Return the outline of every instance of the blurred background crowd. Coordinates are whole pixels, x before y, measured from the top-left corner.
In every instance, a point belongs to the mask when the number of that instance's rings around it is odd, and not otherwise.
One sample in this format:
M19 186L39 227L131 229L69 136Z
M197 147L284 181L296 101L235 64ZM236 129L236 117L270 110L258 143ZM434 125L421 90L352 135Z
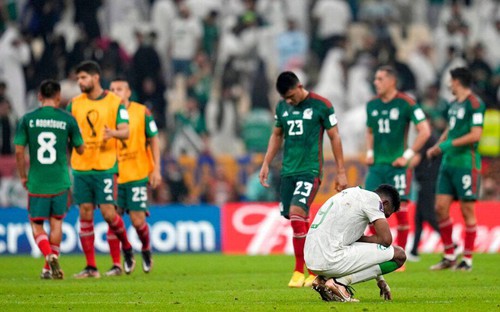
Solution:
M399 89L411 93L423 107L436 133L442 132L446 124L444 114L452 97L448 89L449 68L468 65L475 78L475 91L485 102L488 109L481 149L484 159L482 199L500 199L500 0L43 0L0 0L0 206L26 206L24 192L16 177L12 142L17 121L23 114L37 106L36 87L46 78L57 78L62 84L64 106L80 92L73 69L80 61L92 59L102 66L102 85L107 88L111 80L118 76L126 76L133 89L133 99L149 107L159 127L162 147L164 185L152 195L155 202L206 202L216 204L239 200L277 201L277 189L264 190L259 187L256 173L273 125L273 109L279 98L273 84L280 71L293 70L309 90L319 93L331 101L338 116L346 158L361 159L364 152L365 104L374 94L372 79L377 66L391 64L398 70ZM274 179L279 180L279 164L274 171Z

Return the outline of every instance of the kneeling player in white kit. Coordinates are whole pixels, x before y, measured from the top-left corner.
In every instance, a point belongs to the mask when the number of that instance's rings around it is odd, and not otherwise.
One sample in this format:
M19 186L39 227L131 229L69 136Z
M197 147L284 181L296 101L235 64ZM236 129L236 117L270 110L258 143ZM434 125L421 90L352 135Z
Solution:
M307 235L304 252L306 265L313 272L318 275L313 284L313 289L318 291L324 301L359 301L352 297L351 285L369 280L376 279L382 297L386 300L392 300L392 295L389 287L382 275L394 271L403 265L406 260L406 256L404 250L398 246L392 246L392 237L389 225L386 219L400 208L400 196L393 186L382 184L373 192L356 187L346 189L327 200L318 211ZM369 236L363 235L369 222L373 224L376 234Z

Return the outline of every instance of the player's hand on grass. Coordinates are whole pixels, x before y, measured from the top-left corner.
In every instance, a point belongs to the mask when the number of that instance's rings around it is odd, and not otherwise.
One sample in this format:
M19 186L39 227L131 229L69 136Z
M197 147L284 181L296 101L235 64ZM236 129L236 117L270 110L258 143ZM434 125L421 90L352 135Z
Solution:
M389 285L387 283L385 280L381 280L377 282L377 286L379 287L380 291L380 297L384 298L384 300L392 300L392 296Z

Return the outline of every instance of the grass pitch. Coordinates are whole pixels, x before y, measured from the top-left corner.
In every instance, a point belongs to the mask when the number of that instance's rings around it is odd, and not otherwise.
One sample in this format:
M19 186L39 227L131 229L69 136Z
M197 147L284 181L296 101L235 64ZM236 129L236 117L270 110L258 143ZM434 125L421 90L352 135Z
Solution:
M154 255L154 268L150 274L144 274L141 269L141 259L138 253L136 271L129 276L105 277L98 279L77 280L70 277L84 267L84 255L64 255L61 259L61 265L66 274L66 280L40 280L39 275L44 260L24 256L0 256L0 306L2 311L91 310L106 311L129 311L133 310L162 311L315 311L321 310L341 311L500 311L500 274L498 269L500 254L479 254L474 256L474 268L472 272L455 272L451 271L431 272L427 268L440 259L440 255L424 255L419 263L407 263L407 272L394 272L385 276L393 292L393 302L385 302L378 296L378 289L374 281L354 285L356 298L360 299L361 303L322 302L317 293L310 289L289 289L287 285L293 266L293 257L281 255L263 256L232 256L217 254L186 254ZM97 259L101 275L111 266L109 256L100 255Z

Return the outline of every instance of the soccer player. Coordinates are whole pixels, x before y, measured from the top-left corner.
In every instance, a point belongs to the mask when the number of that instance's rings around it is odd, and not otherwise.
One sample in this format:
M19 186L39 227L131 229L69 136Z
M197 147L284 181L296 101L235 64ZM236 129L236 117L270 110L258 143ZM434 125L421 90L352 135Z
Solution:
M75 118L63 110L59 109L61 94L61 88L59 83L53 80L44 80L39 87L38 98L42 106L35 110L26 114L19 122L14 142L16 146L16 160L18 172L24 187L28 190L28 212L34 238L46 260L45 266L42 270L41 279L63 279L63 274L58 260L59 248L62 238L62 225L63 219L68 209L70 181L67 160L67 147L69 143L79 155L84 152L83 140ZM25 148L28 144L30 165L28 177L26 173ZM50 230L49 237L43 227L44 220L49 220Z
M365 189L373 191L379 185L384 183L392 185L397 189L403 202L401 209L396 215L398 223L397 245L405 249L409 231L409 226L407 202L410 188L411 177L408 167L410 161L413 157L424 145L431 133L431 129L423 111L413 98L406 94L397 90L397 74L391 66L381 66L376 72L374 81L377 97L368 102L366 107L367 119L367 149L366 162L369 168L365 183ZM410 121L414 123L418 134L413 144L409 148L407 140Z
M440 262L430 268L432 270L440 270L454 267L458 270L470 271L472 267L472 254L476 237L477 225L475 213L475 203L477 199L480 179L481 159L478 150L478 143L482 133L484 118L485 106L481 99L474 94L471 89L473 77L470 71L462 66L451 70L451 82L450 87L455 99L450 105L448 112L448 125L436 145L430 148L426 153L429 158L435 157L442 153L443 156L438 176L436 195L436 211L442 242L444 246L444 257ZM452 240L453 223L449 214L450 206L454 198L458 198L465 224L465 237L463 259L457 266L456 261L455 246Z
M380 295L386 300L392 300L392 295L389 287L382 275L392 272L403 265L406 260L405 250L398 246L392 246L392 237L387 219L390 215L399 210L400 206L400 197L398 191L392 185L382 184L372 192L356 187L346 189L327 200L320 208L308 232L305 247L305 260L309 269L318 275L313 283L313 289L319 292L324 301L359 301L353 297L350 285L370 280L375 278L380 291ZM374 235L365 236L364 231L369 223L373 224L375 231Z
M135 263L131 246L127 238L126 230L122 218L115 210L114 183L114 175L118 172L117 155L118 140L125 140L129 137L128 121L129 117L126 109L121 103L121 98L113 93L103 89L99 82L100 76L100 68L98 64L92 61L84 61L77 66L76 70L78 83L82 94L72 99L67 108L76 119L80 128L86 147L85 152L81 155L72 154L71 161L74 178L74 200L79 205L80 221L80 241L86 257L86 267L81 272L74 275L75 278L99 278L100 274L96 265L94 243L94 226L93 217L95 205L99 207L104 219L121 242L125 260L125 271L133 270Z
M149 228L145 217L149 215L147 201L147 189L148 179L150 184L154 189L161 183L160 164L160 152L157 126L150 112L144 105L130 101L131 92L128 82L122 79L115 79L110 86L110 90L120 96L129 114L129 139L119 142L118 155L118 165L119 169L118 184L118 203L119 211L129 213L133 225L142 243L143 272L149 273L153 264L150 245ZM105 274L109 276L122 275L120 255L120 242L109 227L107 237L114 266ZM127 275L132 271L126 271Z
M293 231L293 243L295 259L295 265L294 272L288 286L293 287L310 287L315 276L310 272L306 280L304 274L304 244L309 224L308 216L310 206L314 199L321 183L323 160L323 137L325 130L329 138L337 166L336 187L338 191L347 187L347 180L344 165L341 137L338 130L336 116L332 104L326 99L312 92L307 91L293 72L284 72L279 75L276 84L277 90L284 99L277 104L275 115L275 124L259 175L260 183L265 187L269 187L267 180L269 173L269 165L278 152L284 140L284 152L281 175L281 215L290 220Z

